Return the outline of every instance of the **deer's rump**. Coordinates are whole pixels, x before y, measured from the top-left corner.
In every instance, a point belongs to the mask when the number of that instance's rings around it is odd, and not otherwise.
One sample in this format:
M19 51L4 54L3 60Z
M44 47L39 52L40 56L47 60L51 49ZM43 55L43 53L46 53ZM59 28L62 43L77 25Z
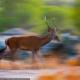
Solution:
M13 37L6 40L6 45L11 49L15 49L28 50L33 50L33 49L37 50L41 45L41 38L39 37L33 36L30 36L26 37Z

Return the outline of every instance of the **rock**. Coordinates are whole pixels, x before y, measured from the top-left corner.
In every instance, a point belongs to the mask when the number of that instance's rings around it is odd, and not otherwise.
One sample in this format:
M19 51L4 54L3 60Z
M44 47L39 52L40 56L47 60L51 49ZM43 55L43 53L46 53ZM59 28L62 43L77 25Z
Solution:
M4 52L6 48L6 46L4 42L2 41L0 41L0 53L1 55L3 51Z

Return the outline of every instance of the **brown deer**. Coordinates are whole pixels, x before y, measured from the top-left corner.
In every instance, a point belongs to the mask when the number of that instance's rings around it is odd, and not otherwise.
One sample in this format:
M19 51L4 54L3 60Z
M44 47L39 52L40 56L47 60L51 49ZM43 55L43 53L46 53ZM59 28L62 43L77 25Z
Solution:
M18 49L21 50L25 50L32 51L32 56L33 54L32 58L35 59L34 56L37 55L38 57L38 52L40 48L41 47L46 44L52 40L58 40L58 38L56 34L54 33L56 32L55 29L53 29L49 27L48 28L48 34L45 36L24 36L14 37L8 38L5 42L6 44L9 48L11 52L11 54L13 57Z

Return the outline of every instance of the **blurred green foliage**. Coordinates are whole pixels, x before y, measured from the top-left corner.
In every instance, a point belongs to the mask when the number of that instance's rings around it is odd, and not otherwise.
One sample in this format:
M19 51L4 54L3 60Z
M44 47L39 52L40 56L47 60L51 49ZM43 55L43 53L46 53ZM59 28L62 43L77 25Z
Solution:
M77 28L78 31L80 31L80 0L76 0L75 2L74 11L74 24Z
M45 23L45 16L47 16L47 20L48 24L52 27L55 27L55 25L58 29L63 30L68 29L75 30L77 33L78 28L80 28L79 26L80 22L79 23L80 19L79 21L80 17L79 15L80 13L80 7L79 0L76 0L75 5L72 7L60 6L48 5L44 5L46 4L42 1L44 0L0 0L0 31L2 31L9 28L16 27L21 27L26 28L26 29L30 27L30 30L38 33L42 33L47 29L47 25Z

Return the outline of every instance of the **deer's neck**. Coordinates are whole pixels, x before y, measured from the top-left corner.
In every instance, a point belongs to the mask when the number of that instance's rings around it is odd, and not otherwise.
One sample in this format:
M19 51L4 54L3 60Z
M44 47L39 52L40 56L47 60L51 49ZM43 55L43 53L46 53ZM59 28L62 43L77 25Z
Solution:
M41 38L41 44L44 45L51 41L50 36L48 33L47 35Z

